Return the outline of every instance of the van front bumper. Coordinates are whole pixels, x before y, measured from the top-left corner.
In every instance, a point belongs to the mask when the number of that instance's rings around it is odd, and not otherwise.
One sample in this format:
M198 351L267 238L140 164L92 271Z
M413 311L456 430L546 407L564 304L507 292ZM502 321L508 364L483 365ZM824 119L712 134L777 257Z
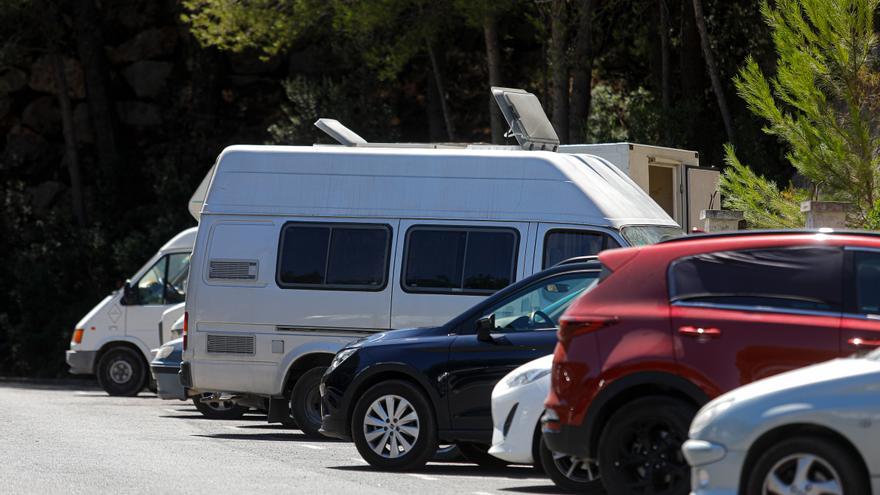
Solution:
M69 372L72 374L94 374L94 364L98 351L66 350L66 361L70 368Z

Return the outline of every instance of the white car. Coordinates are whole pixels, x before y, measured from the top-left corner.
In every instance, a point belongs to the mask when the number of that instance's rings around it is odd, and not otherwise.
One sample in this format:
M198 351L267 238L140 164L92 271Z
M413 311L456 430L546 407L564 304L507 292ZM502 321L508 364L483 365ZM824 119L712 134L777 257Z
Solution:
M880 494L880 350L863 357L835 360L782 374L738 388L708 403L695 417L683 453L692 467L692 495L736 495L741 493L775 495Z
M561 488L572 492L585 493L600 492L602 487L598 472L598 467L595 463L572 457L550 452L542 440L540 419L544 411L544 401L550 390L550 379L553 356L549 355L521 365L504 377L493 389L492 398L493 438L489 453L508 462L518 464L532 464L541 469Z

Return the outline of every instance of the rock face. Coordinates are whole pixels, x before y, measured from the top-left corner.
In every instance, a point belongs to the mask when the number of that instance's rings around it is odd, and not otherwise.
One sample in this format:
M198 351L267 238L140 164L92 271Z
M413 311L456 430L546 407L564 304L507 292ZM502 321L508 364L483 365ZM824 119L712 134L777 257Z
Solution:
M9 67L5 69L0 69L0 96L4 96L24 88L28 80L27 76L23 71L13 67Z
M117 111L121 122L130 126L142 128L160 125L162 122L160 109L159 105L133 100L131 101L123 101L117 103Z
M32 90L54 94L58 94L57 84L54 75L54 69L49 55L45 55L37 59L32 65L30 77L28 84ZM63 57L63 61L65 69L65 76L68 87L68 94L74 98L80 99L85 97L85 86L83 72L81 65L76 59Z
M41 134L54 134L60 131L60 112L57 98L53 96L43 96L33 101L26 106L22 114L22 122L31 129Z
M17 125L12 128L6 136L6 147L2 157L0 157L0 169L5 168L27 167L34 168L41 166L47 159L49 155L49 144L47 140L35 132L21 125Z
M108 57L114 64L120 64L161 57L174 51L177 43L177 32L175 27L164 27L146 30L142 32L115 48L108 49Z
M157 98L165 86L173 67L173 63L146 60L133 63L122 71L123 76L139 98Z

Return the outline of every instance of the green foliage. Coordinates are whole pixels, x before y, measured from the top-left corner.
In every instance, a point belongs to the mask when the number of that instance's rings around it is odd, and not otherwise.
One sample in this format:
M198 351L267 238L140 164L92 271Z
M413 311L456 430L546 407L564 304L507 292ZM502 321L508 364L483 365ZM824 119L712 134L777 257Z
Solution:
M429 43L434 43L449 26L453 10L449 0L330 0L334 8L334 26L343 33L347 34L360 49L362 57L372 67L377 69L380 78L387 81L394 80L412 59L425 52Z
M348 77L335 80L328 77L313 79L302 76L298 76L282 82L288 102L283 107L284 117L270 126L268 130L272 144L307 145L320 142L337 144L324 133L313 125L316 120L323 117L339 120L343 125L350 125L354 131L366 139L378 139L382 141L393 141L397 135L390 127L392 112L389 106L381 103L369 86L362 80L356 77Z
M737 159L733 147L728 144L725 148L725 161L727 166L720 179L720 186L723 193L723 206L728 209L742 211L750 228L767 229L792 228L802 228L806 220L800 210L800 202L807 199L807 194L802 190L791 188L781 192L776 183L756 174L752 169L744 165Z
M645 143L657 143L659 136L660 116L656 99L649 91L641 87L631 91L620 90L609 84L598 84L592 88L592 104L587 126L588 132L584 142L591 143L600 143L629 141Z
M876 96L880 89L873 16L879 0L779 0L773 8L765 1L762 5L762 13L772 32L772 38L777 53L776 74L768 79L753 58L749 57L735 80L736 89L752 112L766 121L764 132L777 137L789 148L787 158L794 168L816 186L820 198L849 201L855 204L860 212L855 220L857 226L865 225L870 211L880 195L880 157L876 152L880 143L880 115ZM736 190L724 190L727 196L738 194ZM730 198L737 202L743 198Z
M181 16L183 21L190 25L190 30L203 46L216 46L222 49L237 52L249 49L255 49L261 52L263 60L277 55L282 49L286 48L322 17L328 13L327 3L319 0L286 0L280 2L276 0L184 0L183 5L188 11Z

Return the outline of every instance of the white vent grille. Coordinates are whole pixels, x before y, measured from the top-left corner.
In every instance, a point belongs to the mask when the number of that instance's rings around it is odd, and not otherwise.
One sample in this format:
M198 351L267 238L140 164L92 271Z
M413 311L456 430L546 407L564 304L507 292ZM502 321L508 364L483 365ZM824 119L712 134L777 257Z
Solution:
M209 335L207 337L207 353L230 354L248 354L253 355L255 350L255 336L216 335Z
M257 267L258 265L256 261L239 261L211 260L209 264L209 278L216 280L257 280Z

